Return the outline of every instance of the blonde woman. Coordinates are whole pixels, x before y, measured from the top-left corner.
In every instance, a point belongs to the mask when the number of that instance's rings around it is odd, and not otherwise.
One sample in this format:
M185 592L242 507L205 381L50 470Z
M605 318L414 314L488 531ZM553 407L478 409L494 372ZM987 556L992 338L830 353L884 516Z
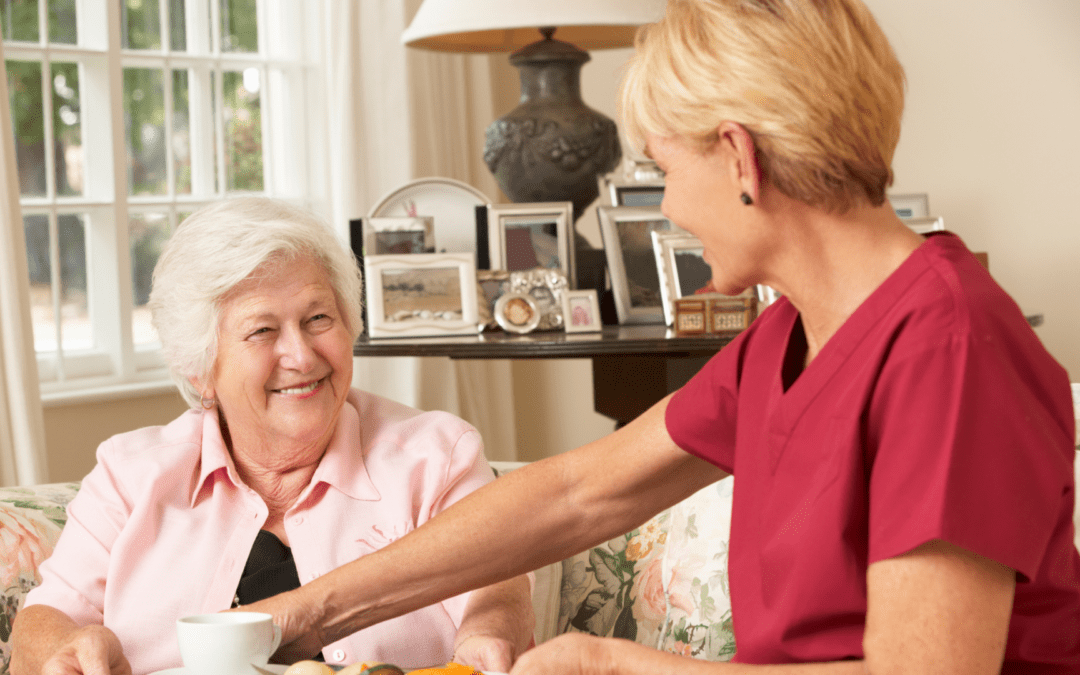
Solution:
M264 606L278 614L289 637L322 641L450 594L552 562L629 530L652 515L729 473L736 475L728 567L737 653L733 663L704 663L619 640L566 634L524 654L511 675L601 675L772 671L781 663L794 672L1080 673L1080 558L1073 544L1073 422L1067 373L1044 350L1017 307L953 233L919 236L898 219L885 198L903 107L904 73L880 28L860 0L669 0L663 21L642 29L623 89L624 129L666 172L663 213L702 240L717 290L731 294L764 283L783 295L682 389L607 438L519 471L475 493L399 543ZM430 556L422 568L405 570L403 561L459 538L486 552L479 564L459 568L452 555ZM382 591L388 574L396 586L412 587L424 576L440 582L407 598Z

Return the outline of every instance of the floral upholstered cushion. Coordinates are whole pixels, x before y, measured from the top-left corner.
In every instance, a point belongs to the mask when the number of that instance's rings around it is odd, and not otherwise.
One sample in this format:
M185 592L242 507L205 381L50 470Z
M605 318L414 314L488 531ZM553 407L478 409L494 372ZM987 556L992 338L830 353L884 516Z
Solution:
M735 647L727 569L733 479L729 477L701 490L671 509L668 538L663 565L664 595L666 599L666 615L657 648L712 661L728 661L735 654Z
M79 485L74 483L40 485L27 488L0 488L0 675L7 675L11 652L10 639L13 620L28 591L42 581L37 568L51 554L66 520L66 506L77 492Z
M562 588L558 633L576 631L600 636L624 638L655 647L665 613L665 602L660 578L669 514L666 510L639 528L597 547L563 560Z
M729 478L710 486L661 513L636 530L563 561L562 597L557 632L579 631L601 636L626 638L662 650L713 661L729 661L735 650L727 576L727 548L733 481Z

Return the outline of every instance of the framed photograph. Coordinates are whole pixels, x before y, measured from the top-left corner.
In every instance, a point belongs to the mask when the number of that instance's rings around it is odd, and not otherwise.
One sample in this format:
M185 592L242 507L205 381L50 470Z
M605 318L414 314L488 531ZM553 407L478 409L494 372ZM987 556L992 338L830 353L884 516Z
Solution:
M920 234L924 234L935 231L943 231L945 228L942 217L920 217L916 218L901 218L911 229Z
M899 194L895 195L886 195L897 216L904 219L909 218L921 218L929 216L928 194Z
M364 250L366 255L403 254L435 253L434 218L429 216L411 216L387 217L369 217L363 219L363 230Z
M564 327L562 298L569 289L567 280L561 270L552 269L534 268L535 269L510 272L509 293L522 293L532 298L540 312L540 319L536 329L540 331L551 330L560 330Z
M599 309L598 297L595 289L584 289L582 290L568 290L563 295L563 313L566 333L597 332L603 329Z
M704 259L704 247L695 235L682 231L670 232L652 231L651 236L658 273L665 321L668 326L673 325L675 317L675 300L692 295L711 284L712 271Z
M473 253L433 253L400 255L372 255L364 257L369 335L373 338L379 338L474 334L478 332L478 318L475 259Z
M657 264L652 242L652 232L683 232L662 215L659 207L598 206L600 228L611 281L612 292L620 324L666 323Z
M655 177L638 180L623 178L613 174L598 177L600 195L601 201L612 206L659 206L663 198L664 190L664 182L662 178Z
M571 201L561 202L543 202L488 205L487 218L489 262L491 270L519 271L539 268L560 270L573 285L575 268L573 257L574 248L572 239L573 207Z
M542 317L541 311L534 299L526 293L516 292L510 292L501 296L495 304L494 315L498 325L508 332L521 334L528 333L536 329L540 322Z

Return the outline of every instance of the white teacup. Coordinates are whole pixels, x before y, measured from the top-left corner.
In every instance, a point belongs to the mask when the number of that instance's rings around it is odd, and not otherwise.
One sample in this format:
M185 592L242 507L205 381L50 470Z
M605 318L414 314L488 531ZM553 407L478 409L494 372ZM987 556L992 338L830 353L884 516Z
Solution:
M180 652L186 670L192 675L257 675L258 671L251 666L265 668L271 655L277 650L281 640L281 629L274 624L270 614L253 612L231 612L226 613L191 615L177 620L177 635Z

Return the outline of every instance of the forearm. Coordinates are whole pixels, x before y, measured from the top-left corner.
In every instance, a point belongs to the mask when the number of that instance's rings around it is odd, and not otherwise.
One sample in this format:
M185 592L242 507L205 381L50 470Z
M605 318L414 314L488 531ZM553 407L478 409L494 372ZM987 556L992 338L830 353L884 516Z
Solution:
M504 640L512 646L513 656L521 655L530 644L535 626L535 620L528 577L520 576L473 591L470 595L455 641L455 649L471 637L487 637Z
M20 610L17 615L12 634L12 655L10 665L12 675L40 675L43 664L66 644L79 627L69 616L54 607L43 605L31 605Z

